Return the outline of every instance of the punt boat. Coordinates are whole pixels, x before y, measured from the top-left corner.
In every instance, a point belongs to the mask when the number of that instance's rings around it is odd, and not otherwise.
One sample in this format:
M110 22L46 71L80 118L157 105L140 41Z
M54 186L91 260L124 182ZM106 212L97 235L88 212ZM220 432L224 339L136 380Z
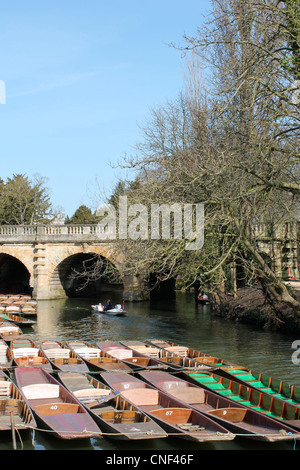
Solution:
M168 366L157 359L157 356L153 355L146 355L141 353L137 350L132 349L125 344L120 342L105 341L103 342L98 342L96 343L99 348L105 352L127 364L135 370L140 370L145 368L149 369L154 368L164 369L168 370Z
M184 371L182 374L187 380L213 391L237 403L278 420L288 426L300 431L300 408L292 403L288 402L264 392L262 390L256 389L222 376L214 372L205 371L197 372Z
M122 344L128 348L133 350L136 356L143 357L150 357L161 363L163 369L174 369L191 368L195 368L202 367L202 364L196 362L186 357L183 357L175 354L162 348L160 348L154 345L150 345L145 342L139 341L122 341Z
M6 342L2 339L0 339L0 369L9 369L12 365L13 359L12 354L10 348Z
M300 407L300 389L293 385L272 377L263 373L257 373L250 369L243 367L238 367L233 369L231 368L217 369L215 372L234 381L249 386L247 387L258 389L275 397Z
M151 362L150 358L144 358L138 357L134 355L132 350L130 350L123 345L119 342L109 341L97 341L96 346L107 355L115 358L128 365L131 369L135 371L137 370L141 370L149 365Z
M44 354L51 364L53 369L65 371L64 370L83 372L89 372L89 369L87 365L75 352L68 348L60 342L56 341L49 340L41 342L41 349Z
M172 374L167 373L163 371L145 371L138 373L146 382L162 391L179 400L186 406L191 407L210 416L227 429L237 435L270 442L300 439L300 433L287 425L256 411L247 408L225 397L221 397L217 394L179 378Z
M140 409L153 419L171 436L192 441L203 442L211 441L230 440L234 439L235 435L231 433L225 428L209 417L189 407L184 406L181 402L147 384L143 381L131 375L118 372L104 372L100 374L102 380L115 390L120 392L121 396Z
M36 423L33 415L22 394L12 380L2 371L0 371L0 431L5 431L10 430L13 428L17 430L31 429L36 427Z
M11 322L5 321L1 321L0 319L0 336L4 341L9 342L24 335L20 327Z
M29 338L25 336L21 336L11 341L11 346L10 346L13 358L14 363L18 366L27 366L43 368L52 371L53 369L51 364L39 347Z
M176 355L188 358L196 363L213 367L236 367L236 365L221 358L209 355L196 350L167 341L154 339L147 341L150 345L152 345L159 347Z
M101 431L84 407L80 403L66 388L47 372L43 369L35 367L17 367L15 370L16 381L19 388L22 392L28 405L31 409L35 417L38 426L51 432L55 437L63 439L73 439L97 437L102 437Z
M114 316L121 316L126 315L127 312L124 309L124 305L118 304L117 304L114 306L111 307L113 308L105 309L104 306L100 303L96 305L91 305L93 311L97 313L101 313Z
M132 440L166 438L167 434L154 420L150 419L147 415L118 394L115 393L112 389L93 377L86 374L67 372L58 372L59 378L63 384L81 403L86 408L105 436L112 439L125 440Z
M98 347L92 346L89 342L75 341L71 341L67 343L68 347L74 351L87 365L91 372L92 371L119 370L128 372L132 370L128 365L122 362L118 359L111 356L102 351Z
M33 327L36 323L36 321L17 315L8 313L0 313L0 318L4 320L12 322L17 325L22 327L26 327L28 326Z

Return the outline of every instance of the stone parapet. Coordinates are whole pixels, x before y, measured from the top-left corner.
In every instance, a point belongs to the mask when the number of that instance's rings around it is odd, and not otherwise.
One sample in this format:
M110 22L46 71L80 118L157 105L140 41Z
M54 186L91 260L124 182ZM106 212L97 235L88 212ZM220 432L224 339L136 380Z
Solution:
M0 244L11 243L37 243L70 242L97 242L106 241L105 236L109 241L109 233L103 226L96 224L81 224L75 225L71 224L69 225L0 225Z

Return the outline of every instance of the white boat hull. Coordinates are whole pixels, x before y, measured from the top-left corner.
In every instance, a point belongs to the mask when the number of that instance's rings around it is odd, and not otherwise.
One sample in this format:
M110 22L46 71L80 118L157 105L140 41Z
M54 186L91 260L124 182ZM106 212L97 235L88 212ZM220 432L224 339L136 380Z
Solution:
M94 312L99 313L108 314L106 315L120 316L125 314L128 313L121 308L115 308L107 310L104 310L102 304L98 304L100 305L93 305L91 306Z

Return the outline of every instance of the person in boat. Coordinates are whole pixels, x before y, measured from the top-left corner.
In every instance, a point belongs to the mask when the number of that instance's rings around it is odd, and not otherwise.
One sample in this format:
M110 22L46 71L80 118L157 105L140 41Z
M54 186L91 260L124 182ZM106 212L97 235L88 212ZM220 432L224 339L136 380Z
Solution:
M198 300L201 301L208 301L208 296L203 292L200 293L199 291Z
M109 310L113 308L113 306L110 300L108 299L106 303L104 305L104 311L105 311Z

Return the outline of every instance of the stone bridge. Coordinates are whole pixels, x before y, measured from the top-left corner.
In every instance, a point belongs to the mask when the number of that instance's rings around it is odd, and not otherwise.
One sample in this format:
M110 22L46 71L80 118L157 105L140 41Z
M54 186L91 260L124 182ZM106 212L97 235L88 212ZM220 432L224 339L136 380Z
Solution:
M113 240L109 240L109 234L107 234L107 241L103 240L103 232L104 228L100 225L83 225L52 225L10 226L0 225L0 293L26 293L30 291L35 299L53 299L68 296L79 296L71 276L72 271L84 262L88 263L95 255L99 255L105 260L109 260L119 273L123 289L123 296L125 300L145 300L150 295L137 277L123 275L122 268L124 264L124 258L121 252L116 251L116 245ZM299 279L299 223L282 225L279 231L274 232L265 224L259 224L255 226L254 236L262 253L264 253L266 260L273 268L279 277ZM101 288L98 280L98 285L94 284L94 293L98 294Z
M34 299L52 299L65 297L72 288L71 271L83 262L89 260L98 255L111 262L118 271L123 285L123 297L127 300L143 300L144 293L137 278L132 276L125 276L122 271L123 259L122 253L116 251L113 241L103 241L100 236L99 230L103 230L103 227L96 225L39 225L25 226L20 225L16 226L0 226L0 293L31 291Z

